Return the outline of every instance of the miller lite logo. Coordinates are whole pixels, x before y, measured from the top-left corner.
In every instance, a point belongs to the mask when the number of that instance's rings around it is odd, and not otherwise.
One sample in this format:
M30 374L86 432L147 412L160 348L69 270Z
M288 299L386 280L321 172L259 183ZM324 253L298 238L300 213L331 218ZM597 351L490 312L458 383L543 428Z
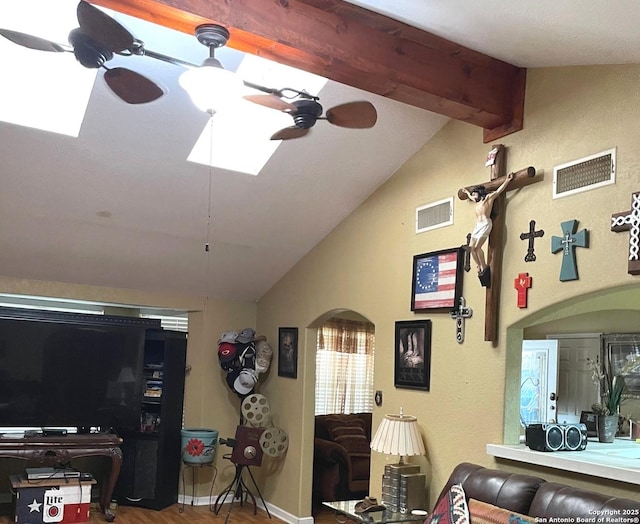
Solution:
M42 518L44 523L55 522L62 522L64 515L64 498L63 494L60 490L52 489L45 491L44 496L43 513Z

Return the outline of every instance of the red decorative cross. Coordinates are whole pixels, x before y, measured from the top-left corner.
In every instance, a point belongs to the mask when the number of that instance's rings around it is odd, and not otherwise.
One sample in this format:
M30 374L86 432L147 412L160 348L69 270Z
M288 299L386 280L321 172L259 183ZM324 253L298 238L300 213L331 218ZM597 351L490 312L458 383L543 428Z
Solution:
M520 308L526 308L528 300L528 294L527 290L532 287L532 279L528 273L519 273L517 278L514 281L514 287L517 291L517 306Z

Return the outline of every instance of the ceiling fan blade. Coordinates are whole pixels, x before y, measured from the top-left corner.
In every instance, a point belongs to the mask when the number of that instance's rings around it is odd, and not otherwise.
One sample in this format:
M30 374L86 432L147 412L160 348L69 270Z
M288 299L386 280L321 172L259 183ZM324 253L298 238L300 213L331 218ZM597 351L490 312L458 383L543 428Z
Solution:
M119 67L105 70L104 78L107 84L116 95L129 104L140 104L150 102L155 100L162 96L164 92L159 86L147 78L140 74L125 68Z
M64 46L32 35L5 29L0 29L0 34L14 43L31 49L52 52L62 52L69 51Z
M296 106L279 98L278 96L270 94L257 94L255 95L247 95L243 97L247 100L266 107L282 111L296 111Z
M377 113L375 108L370 102L364 101L357 101L336 106L330 109L326 113L326 119L333 124L343 127L360 129L373 127L377 120Z
M134 38L129 31L116 21L92 5L84 1L80 1L77 8L77 15L81 30L86 34L96 41L101 43L111 51L117 53L126 50L131 51L134 43Z
M272 134L271 140L285 140L297 138L304 136L309 132L309 129L296 126L292 126L280 130L273 135Z

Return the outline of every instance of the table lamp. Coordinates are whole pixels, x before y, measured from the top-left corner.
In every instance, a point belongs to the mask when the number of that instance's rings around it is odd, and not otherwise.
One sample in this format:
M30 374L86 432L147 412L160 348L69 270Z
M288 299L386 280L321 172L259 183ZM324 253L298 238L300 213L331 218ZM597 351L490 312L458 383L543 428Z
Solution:
M404 415L401 408L399 415L385 415L378 428L370 446L372 450L391 455L400 455L400 460L398 464L387 464L382 479L382 504L392 510L404 513L414 510L424 511L426 504L425 475L420 473L420 466L405 463L402 458L406 456L425 455L425 449L416 417Z
M425 455L425 449L419 427L416 417L402 414L402 408L400 414L389 414L385 415L378 428L370 446L372 450L391 455L400 455L400 460L399 464L404 464L403 458L405 456Z

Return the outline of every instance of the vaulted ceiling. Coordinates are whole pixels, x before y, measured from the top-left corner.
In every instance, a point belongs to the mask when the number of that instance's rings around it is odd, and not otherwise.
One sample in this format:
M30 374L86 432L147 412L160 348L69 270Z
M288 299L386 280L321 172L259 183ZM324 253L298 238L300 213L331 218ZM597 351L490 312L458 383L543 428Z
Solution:
M115 57L109 65L129 67L161 85L166 94L154 102L133 106L117 98L106 86L101 71L87 80L88 99L78 136L62 135L0 120L0 171L4 185L0 197L0 274L9 277L148 290L239 300L256 300L395 172L453 117L478 127L478 140L490 141L521 128L526 68L591 64L640 63L640 11L635 0L540 0L534 3L509 0L348 0L93 0L95 5L116 10L111 15L155 51L200 64L207 52L193 35L196 26L209 21L224 26L232 32L227 48L215 53L226 68L234 69L247 52L330 78L317 94L325 108L356 100L368 100L377 108L378 120L372 129L347 129L321 122L306 137L282 142L257 177L186 161L195 142L206 135L210 117L193 105L177 80L184 69L146 57ZM70 53L44 53L22 48L0 37L0 62L7 72L0 84L0 109L24 103L39 115L60 111L59 92L80 98L79 86L67 76L69 68L87 74ZM0 3L0 27L13 17L11 29L50 38L34 26L39 21L49 30L54 22L32 1ZM252 114L231 119L238 129L227 128L227 140L243 144L244 135L256 125ZM77 0L56 0L55 12L66 11L74 24ZM211 156L220 154L223 144L209 140ZM429 202L426 195L416 195L416 206ZM239 155L252 156L255 150L245 147ZM26 72L37 72L36 81L27 79ZM287 87L311 89L304 83ZM64 111L56 120L70 120ZM63 43L69 28L58 36ZM8 65L15 54L18 66Z

